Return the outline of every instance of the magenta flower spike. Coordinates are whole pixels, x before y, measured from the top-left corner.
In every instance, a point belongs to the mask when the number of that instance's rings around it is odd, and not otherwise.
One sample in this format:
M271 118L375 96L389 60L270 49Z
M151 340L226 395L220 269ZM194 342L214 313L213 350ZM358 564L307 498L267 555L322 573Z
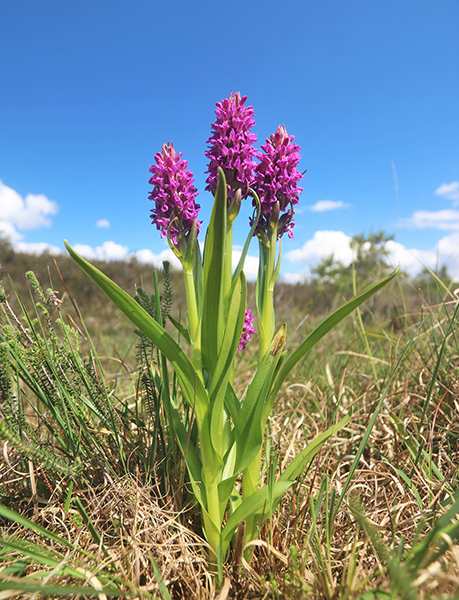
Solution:
M241 97L239 91L233 96L231 91L229 98L216 103L216 121L211 126L212 134L207 142L209 148L204 155L209 159L207 183L206 189L215 195L218 181L218 167L221 167L225 174L227 185L227 200L229 206L236 196L244 199L248 194L249 188L253 183L255 163L254 159L257 153L253 145L256 141L256 135L249 131L255 124L253 107L244 105L248 96Z
M237 350L245 350L247 345L250 340L252 335L255 334L255 330L252 324L254 320L251 309L246 309L245 315L243 329L239 345Z
M187 170L188 162L181 159L183 153L176 153L173 143L169 143L162 146L162 151L157 153L155 157L156 165L152 165L149 170L153 174L149 181L154 187L148 198L155 202L155 208L151 210L151 220L161 232L161 237L167 236L174 246L178 249L180 240L186 240L196 220L197 232L198 234L202 223L196 219L201 205L194 203L198 193L194 185L194 179L191 171Z
M284 126L279 126L275 134L266 139L266 144L261 147L264 152L259 155L260 161L256 168L254 188L259 198L261 206L261 214L256 229L256 235L263 240L269 235L271 224L277 224L277 234L278 240L287 231L290 238L293 238L294 216L294 206L299 204L299 194L304 190L297 184L303 176L297 169L300 159L300 147L293 142L295 136L289 136ZM255 199L252 204L256 206Z

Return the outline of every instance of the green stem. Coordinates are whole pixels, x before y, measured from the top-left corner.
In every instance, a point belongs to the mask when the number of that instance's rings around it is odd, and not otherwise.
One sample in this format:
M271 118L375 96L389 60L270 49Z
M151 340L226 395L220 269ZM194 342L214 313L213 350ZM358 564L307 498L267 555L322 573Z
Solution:
M274 276L275 268L277 233L277 226L272 228L268 242L265 243L260 240L259 244L260 256L258 283L259 281L258 300L258 308L260 332L260 340L258 360L259 364L265 355L269 350L274 333L275 326L274 307L274 290L275 278Z
M256 457L243 473L243 498L244 500L248 498L257 491L259 483L262 454L261 448ZM246 519L246 527L244 539L244 545L251 541L256 537L259 515L254 514ZM246 560L250 561L253 550L252 546L246 553L245 556Z
M223 296L225 304L225 313L228 309L228 298L232 280L232 251L233 229L232 223L227 222L225 244L224 254L223 277Z
M203 380L202 369L201 338L200 331L200 322L197 305L195 286L193 274L193 270L183 265L183 269L187 307L187 317L191 348L191 361L201 381Z

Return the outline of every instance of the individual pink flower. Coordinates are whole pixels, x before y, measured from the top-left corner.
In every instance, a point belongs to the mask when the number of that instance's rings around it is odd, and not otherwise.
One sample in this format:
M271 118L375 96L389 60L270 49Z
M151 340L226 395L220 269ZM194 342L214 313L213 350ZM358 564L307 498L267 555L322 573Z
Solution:
M250 340L252 335L255 334L255 330L252 324L254 320L251 309L246 309L245 315L243 329L239 345L237 350L245 350L247 345Z
M167 235L177 248L180 239L186 239L193 227L195 221L197 221L197 233L202 223L196 219L201 205L195 204L195 199L198 194L197 190L194 186L194 179L191 171L187 170L188 162L181 159L183 153L176 153L173 143L169 143L162 146L162 151L157 153L155 157L156 165L152 165L149 170L153 174L149 181L154 187L148 198L155 202L155 208L151 210L151 220L161 232L161 237Z

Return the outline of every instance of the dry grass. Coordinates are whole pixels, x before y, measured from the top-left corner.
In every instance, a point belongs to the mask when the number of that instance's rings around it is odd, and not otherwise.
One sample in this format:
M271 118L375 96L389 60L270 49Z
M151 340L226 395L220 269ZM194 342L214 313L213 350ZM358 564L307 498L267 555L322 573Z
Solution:
M100 537L99 544L74 504L64 507L69 481L52 482L49 490L40 467L22 459L7 441L3 445L0 473L3 502L73 544L74 551L47 539L47 549L65 556L65 563L86 571L86 584L96 589L102 575L124 582L124 590L139 598L203 599L312 599L453 598L459 588L459 547L453 540L441 558L417 569L413 585L405 591L397 579L408 561L457 494L459 457L459 398L458 347L451 306L443 304L403 320L406 326L365 330L373 353L369 356L356 323L350 321L329 335L295 372L289 386L283 387L269 422L269 454L264 458L278 473L312 439L345 414L352 414L351 422L322 449L299 482L287 493L275 515L259 533L250 564L231 555L225 567L223 587L216 590L214 568L208 561L197 509L192 504L184 482L180 489L173 485L182 478L173 476L165 497L156 485L146 485L146 475L136 462L129 476L107 477L97 486L84 486L84 478L76 479L73 493L84 506L90 524ZM2 518L2 537L39 542L38 533ZM251 377L253 356L241 356L236 383L241 392ZM0 578L11 577L9 568L17 563L19 554L2 551ZM314 326L313 317L290 327L298 339ZM76 579L47 570L47 583L70 584ZM32 560L11 580L19 580L39 569ZM375 410L380 412L360 455L359 450ZM25 592L16 598L44 598L50 595ZM0 590L0 599L14 596ZM426 557L436 546L422 550Z

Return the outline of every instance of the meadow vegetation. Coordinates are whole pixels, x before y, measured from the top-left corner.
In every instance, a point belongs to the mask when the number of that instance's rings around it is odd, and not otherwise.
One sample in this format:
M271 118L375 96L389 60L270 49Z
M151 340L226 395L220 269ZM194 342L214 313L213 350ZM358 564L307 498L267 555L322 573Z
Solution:
M274 482L289 461L310 442L346 414L351 420L325 444L252 543L251 561L234 540L224 570L222 587L218 587L205 550L198 510L193 502L187 472L157 393L164 379L179 404L183 421L193 424L193 411L182 401L176 376L157 369L158 353L68 256L21 255L4 239L0 243L1 304L0 319L0 433L2 452L0 467L0 598L98 597L153 598L325 599L456 598L459 581L459 502L458 479L459 457L458 303L454 285L445 269L434 275L425 268L415 280L401 274L322 339L295 368L279 394L266 428L267 446L262 460L267 483ZM275 287L276 327L286 322L293 348L329 313L367 285L390 271L383 232L354 238L355 264L346 268L331 256L318 265L307 282L291 286L280 282ZM133 261L95 264L154 315L183 322L186 305L181 273L159 273L160 297L156 295L151 267ZM256 339L236 359L235 389L244 390L256 366ZM249 284L247 306L255 308L255 288Z

